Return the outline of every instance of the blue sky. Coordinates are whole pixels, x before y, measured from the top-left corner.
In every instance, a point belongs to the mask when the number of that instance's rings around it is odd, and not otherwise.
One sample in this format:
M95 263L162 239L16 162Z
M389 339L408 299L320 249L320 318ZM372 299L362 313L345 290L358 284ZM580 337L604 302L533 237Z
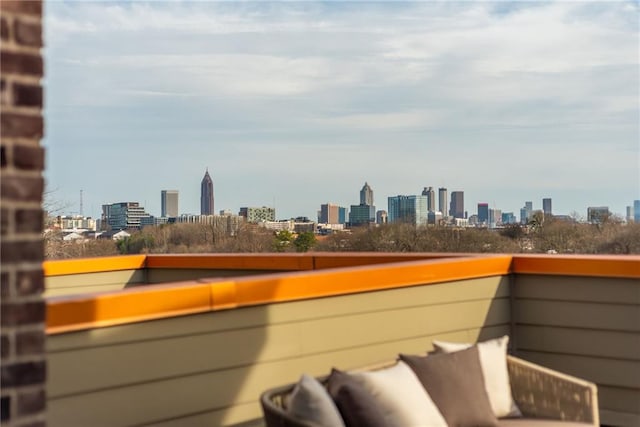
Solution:
M606 205L619 215L640 196L640 140L639 7L637 2L414 2L248 2L178 1L130 2L46 1L45 6L46 115L47 183L55 198L69 204L68 213L77 213L82 189L85 215L99 216L101 204L140 200L151 214L160 215L160 190L179 189L181 213L199 213L199 183L207 167L215 183L215 210L275 204L278 219L302 215L314 218L321 203L358 204L360 189L366 180L372 186L377 209L387 209L387 196L420 193L425 185L465 191L465 207L472 215L479 201L516 214L527 199L540 209L542 197L552 197L554 213L586 215L586 207Z

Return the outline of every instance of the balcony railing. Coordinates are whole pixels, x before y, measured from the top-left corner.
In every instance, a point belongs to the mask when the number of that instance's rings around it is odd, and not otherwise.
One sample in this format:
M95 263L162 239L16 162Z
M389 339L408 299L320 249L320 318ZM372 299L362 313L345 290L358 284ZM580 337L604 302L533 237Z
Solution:
M155 425L166 426L250 424L261 416L257 400L261 391L275 385L295 381L301 373L322 374L334 366L346 369L394 358L398 352L425 352L433 339L475 341L510 334L514 353L524 358L598 383L602 424L629 426L640 423L640 257L540 256L499 255L377 254L183 255L156 255L45 262L48 303L48 425Z

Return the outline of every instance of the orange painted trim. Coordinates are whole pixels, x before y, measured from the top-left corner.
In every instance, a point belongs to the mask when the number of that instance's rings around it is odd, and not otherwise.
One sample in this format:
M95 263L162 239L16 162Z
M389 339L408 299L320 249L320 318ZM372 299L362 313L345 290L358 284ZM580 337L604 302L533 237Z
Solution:
M640 256L633 256L619 255L614 256L600 255L576 255L572 256L560 255L513 255L512 271L517 274L558 275L568 276L597 277L634 278L640 278Z
M83 296L50 298L47 302L47 318L46 325L47 333L52 334L91 328L109 326L126 323L208 311L211 307L210 286L188 282L181 282L168 285L157 285L136 289Z
M312 257L306 254L287 254L265 253L263 254L207 254L203 255L183 254L159 255L147 255L147 268L155 268L160 269L164 268L179 269L212 269L255 270L296 271L313 269L313 261Z
M43 268L45 277L91 273L127 270L132 270L145 268L146 255L129 255L127 256L115 256L77 259L43 261Z
M226 289L220 292L224 295L221 304L214 293L212 300L212 310L234 307L317 298L388 289L502 275L509 274L511 256L496 256L494 257L450 260L439 260L408 262L330 270L322 270L312 273L286 273L278 275L258 276L235 279L235 290ZM220 285L216 283L211 283L212 289ZM235 297L235 302L229 299Z

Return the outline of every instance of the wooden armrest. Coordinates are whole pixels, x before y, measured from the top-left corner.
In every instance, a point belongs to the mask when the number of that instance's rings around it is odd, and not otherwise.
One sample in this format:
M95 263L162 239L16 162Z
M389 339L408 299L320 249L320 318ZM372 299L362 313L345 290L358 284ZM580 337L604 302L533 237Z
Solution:
M513 397L525 417L542 418L588 423L599 427L597 388L594 383L570 376L512 356L508 356L508 367Z

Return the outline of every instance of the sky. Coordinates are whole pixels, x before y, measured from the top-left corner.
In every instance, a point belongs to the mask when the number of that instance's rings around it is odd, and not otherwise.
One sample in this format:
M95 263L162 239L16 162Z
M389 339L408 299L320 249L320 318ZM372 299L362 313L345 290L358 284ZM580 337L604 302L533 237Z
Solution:
M359 192L366 181L373 189L376 208L387 210L387 196L420 194L425 186L465 192L465 209L474 214L480 201L517 216L528 199L540 210L543 198L552 197L554 213L586 216L587 206L606 206L619 215L640 196L640 91L639 31L640 3L634 1L576 2L365 2L65 1L45 1L45 57L46 179L49 197L65 205L67 214L79 214L82 190L82 214L99 218L102 204L138 200L150 214L160 216L160 190L178 190L180 213L200 213L200 182L207 168L214 182L215 210L228 209L236 213L243 206L275 206L278 220L304 215L314 220L321 203L345 205L359 204Z

